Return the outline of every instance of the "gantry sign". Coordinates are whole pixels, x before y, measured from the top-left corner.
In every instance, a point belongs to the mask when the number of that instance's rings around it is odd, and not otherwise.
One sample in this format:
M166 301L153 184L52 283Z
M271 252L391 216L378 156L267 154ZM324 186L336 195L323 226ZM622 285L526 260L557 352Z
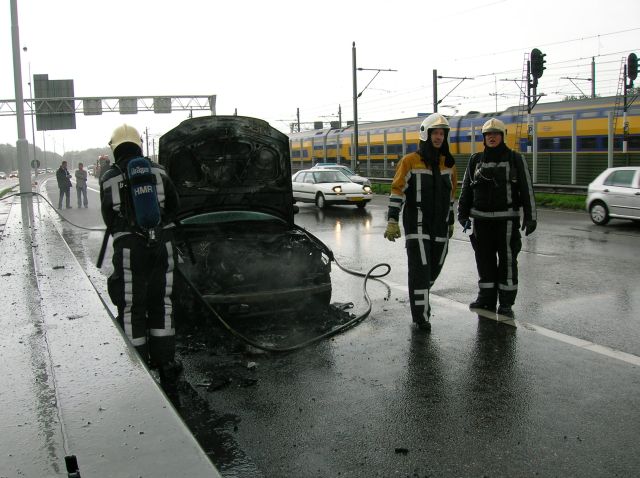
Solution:
M159 114L166 114L176 111L210 111L212 115L216 115L216 95L139 96L87 97L75 97L73 91L73 80L49 80L47 75L34 75L34 98L24 100L26 115L36 115L37 131L43 131L65 129L75 129L75 114L83 114L88 117L110 112L116 112L122 114L136 114L140 112L153 112ZM12 99L0 100L0 116L11 116L16 115L16 101Z

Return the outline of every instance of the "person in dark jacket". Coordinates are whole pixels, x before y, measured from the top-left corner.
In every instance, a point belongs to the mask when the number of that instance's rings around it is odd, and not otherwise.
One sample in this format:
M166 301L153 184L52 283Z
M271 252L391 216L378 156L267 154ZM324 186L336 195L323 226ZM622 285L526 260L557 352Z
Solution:
M56 172L56 178L59 190L59 194L58 209L62 209L63 197L67 196L66 197L66 208L71 208L70 199L70 190L72 185L71 180L71 175L68 170L66 161L62 161L61 165Z
M145 231L136 225L126 172L128 162L142 156L141 137L135 128L125 124L115 129L109 142L116 162L100 177L100 192L102 217L113 239L113 273L108 279L109 295L118 309L117 322L140 355L151 367L159 370L161 385L173 386L181 369L180 364L175 361L175 334L172 292L176 253L172 235L173 221L179 206L178 196L173 183L159 164L151 162L151 172L155 178L155 186L162 220L155 231Z
M79 163L78 168L75 172L76 184L77 198L78 208L82 208L83 204L86 209L88 207L87 190L87 185L88 175L87 171L83 167L83 163Z
M402 220L405 233L408 264L408 282L411 312L413 321L421 330L430 331L431 327L430 321L431 311L429 300L430 290L441 272L448 250L448 242L453 232L454 217L453 204L457 182L457 174L454 159L449 151L447 138L450 127L446 117L435 112L422 122L419 135L419 150L403 157L398 164L392 184L387 217L388 222L384 237L393 242L400 237L399 216L402 209Z
M476 300L469 305L472 310L494 313L499 302L498 314L509 319L514 318L513 306L516 298L518 287L518 269L517 256L521 249L520 220L521 208L523 212L522 229L527 236L534 232L537 226L536 208L533 187L527 164L523 156L509 149L505 143L506 128L502 121L493 118L484 123L482 130L485 148L483 152L472 155L467 166L458 203L458 220L465 230L470 227L473 219L470 241L474 250L479 279L478 284L479 290Z

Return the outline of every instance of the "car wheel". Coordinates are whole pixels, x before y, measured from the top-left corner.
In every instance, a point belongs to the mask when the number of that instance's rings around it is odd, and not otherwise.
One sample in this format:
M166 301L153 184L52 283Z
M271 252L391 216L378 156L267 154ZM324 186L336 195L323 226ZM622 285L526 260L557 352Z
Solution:
M358 209L364 209L366 207L366 203L364 202L360 202L362 203L357 203L356 206Z
M318 193L316 197L316 206L319 208L323 209L326 207L326 203L324 195L322 193Z
M592 222L598 225L604 225L608 223L610 218L606 205L601 201L594 201L590 206L589 211Z

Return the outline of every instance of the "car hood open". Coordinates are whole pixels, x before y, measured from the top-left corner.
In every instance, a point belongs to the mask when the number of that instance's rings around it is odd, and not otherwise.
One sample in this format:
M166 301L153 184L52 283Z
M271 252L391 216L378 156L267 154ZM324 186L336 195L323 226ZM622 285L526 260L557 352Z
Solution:
M208 116L185 120L160 138L158 160L174 183L180 196L178 219L201 213L219 211L258 211L274 215L293 225L293 207L289 145L287 136L273 128L267 122L255 118L236 116Z

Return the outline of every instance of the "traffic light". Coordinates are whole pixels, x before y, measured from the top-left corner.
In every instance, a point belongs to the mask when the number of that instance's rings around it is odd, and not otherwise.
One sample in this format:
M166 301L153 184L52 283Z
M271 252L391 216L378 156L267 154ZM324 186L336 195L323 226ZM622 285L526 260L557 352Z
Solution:
M536 79L540 78L543 74L543 72L546 68L544 65L547 61L543 58L547 55L543 53L538 49L536 48L531 51L530 59L531 57L531 72L532 76Z
M631 53L628 57L627 68L627 75L629 79L634 80L637 78L638 70L638 58L635 53Z

